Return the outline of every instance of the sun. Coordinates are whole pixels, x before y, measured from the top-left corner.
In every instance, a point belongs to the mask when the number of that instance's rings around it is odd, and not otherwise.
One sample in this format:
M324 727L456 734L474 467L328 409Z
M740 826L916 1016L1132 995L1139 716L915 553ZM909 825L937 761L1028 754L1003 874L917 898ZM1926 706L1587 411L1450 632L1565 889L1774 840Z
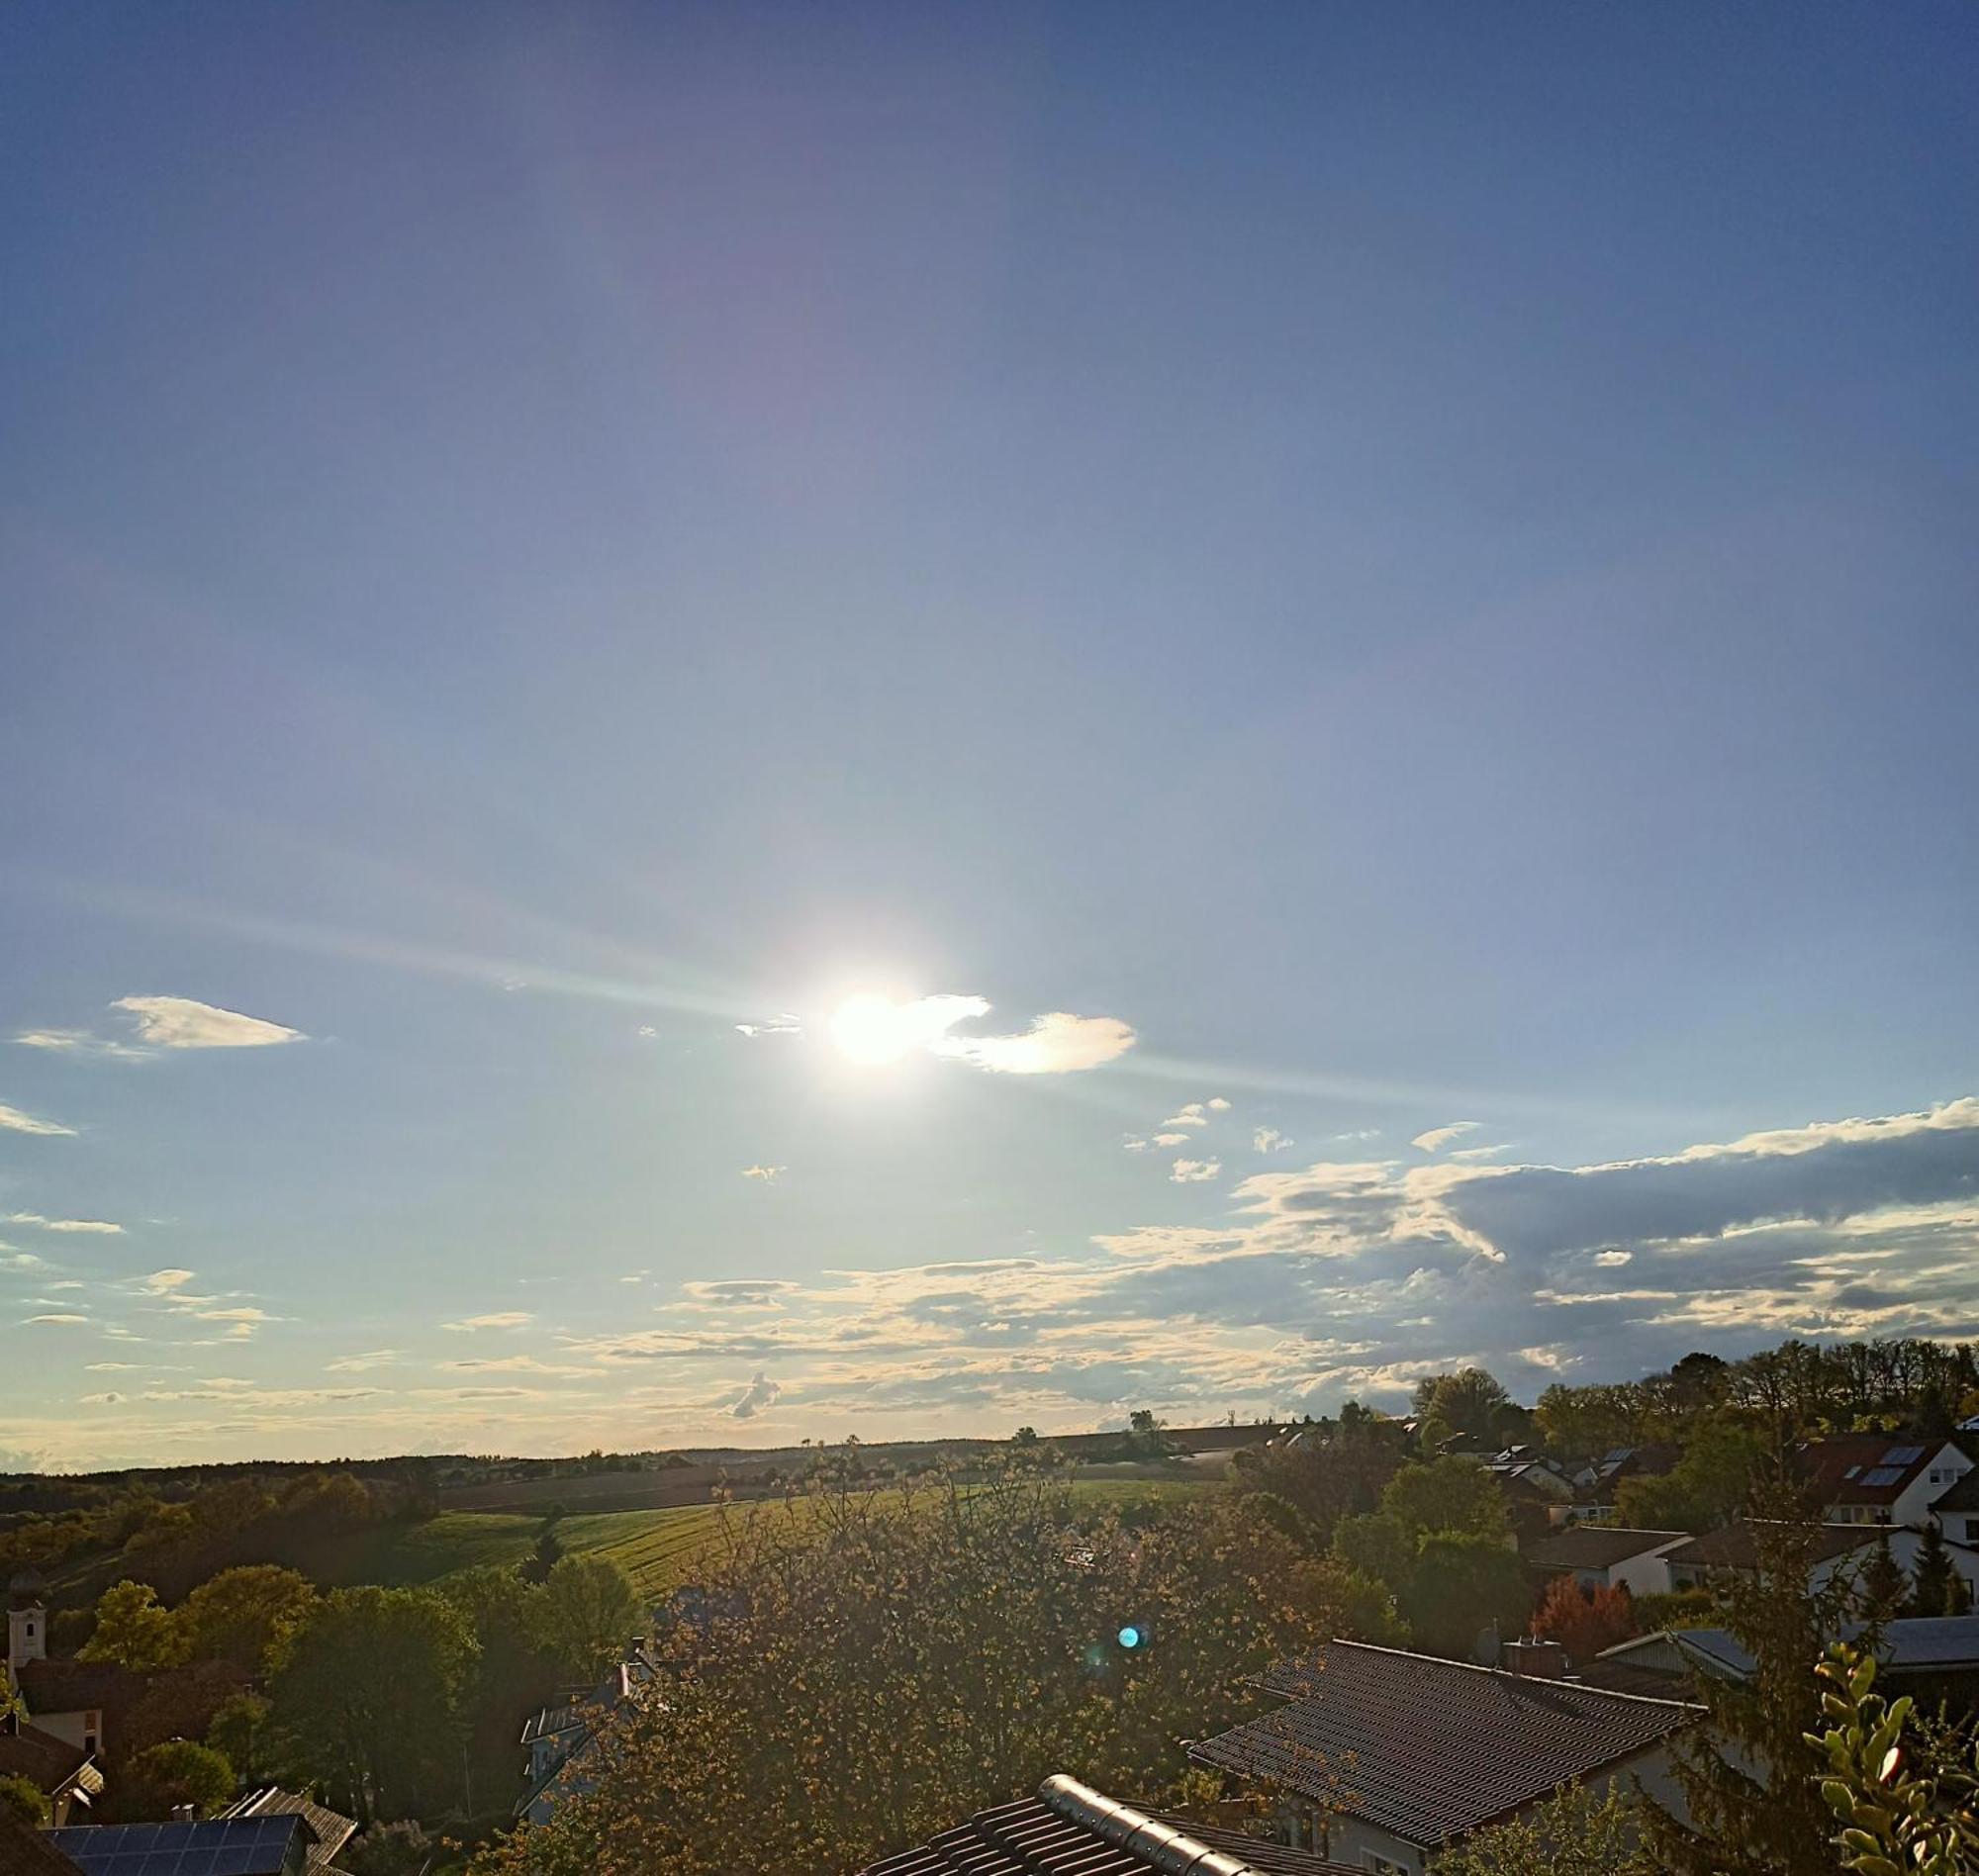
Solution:
M901 1005L879 993L865 992L846 997L833 1014L827 1027L833 1044L847 1060L861 1067L884 1067L899 1061L923 1040L912 1018L911 1005Z

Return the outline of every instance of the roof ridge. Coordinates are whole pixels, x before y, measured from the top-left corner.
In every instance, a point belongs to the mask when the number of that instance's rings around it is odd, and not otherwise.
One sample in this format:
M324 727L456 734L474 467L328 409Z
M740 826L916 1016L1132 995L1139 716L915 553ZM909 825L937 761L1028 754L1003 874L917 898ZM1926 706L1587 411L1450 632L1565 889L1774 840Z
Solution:
M1653 1706L1673 1707L1688 1711L1702 1711L1694 1703L1655 1696L1636 1695L1592 1686L1580 1680L1522 1674L1515 1670L1428 1654L1415 1650L1337 1638L1333 1642L1320 1645L1344 1646L1372 1654L1382 1654L1449 1667L1460 1668L1523 1684L1549 1688L1567 1688L1590 1696ZM1320 1689L1310 1694L1292 1696L1293 1699L1316 1698Z

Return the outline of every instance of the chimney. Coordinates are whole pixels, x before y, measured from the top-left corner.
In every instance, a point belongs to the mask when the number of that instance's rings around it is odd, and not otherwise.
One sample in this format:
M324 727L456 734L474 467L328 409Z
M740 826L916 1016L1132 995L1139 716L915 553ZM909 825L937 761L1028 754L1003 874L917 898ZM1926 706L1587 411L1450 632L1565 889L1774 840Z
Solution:
M1508 1671L1534 1678L1564 1679L1567 1671L1567 1655L1563 1644L1555 1641L1527 1638L1505 1643L1501 1653L1502 1664Z
M188 1823L195 1822L197 1817L196 1807L189 1803L173 1805L170 1810L170 1820L175 1823L181 1822Z

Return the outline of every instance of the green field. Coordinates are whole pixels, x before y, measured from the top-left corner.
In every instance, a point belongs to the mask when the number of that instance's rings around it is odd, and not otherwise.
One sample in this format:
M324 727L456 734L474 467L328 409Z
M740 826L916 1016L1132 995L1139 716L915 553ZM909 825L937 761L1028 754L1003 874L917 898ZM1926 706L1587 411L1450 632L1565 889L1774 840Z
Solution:
M512 1565L522 1560L532 1548L541 1521L530 1514L446 1512L425 1523L368 1534L342 1553L325 1560L321 1579L332 1583L421 1584L480 1564ZM723 1508L711 1504L576 1515L561 1520L557 1532L568 1553L606 1555L621 1566L644 1597L658 1598L694 1576L698 1566L723 1543ZM1188 1481L1105 1479L1075 1482L1071 1490L1083 1505L1109 1506L1189 1496L1205 1488ZM727 1508L728 1519L747 1518L753 1507L742 1505Z

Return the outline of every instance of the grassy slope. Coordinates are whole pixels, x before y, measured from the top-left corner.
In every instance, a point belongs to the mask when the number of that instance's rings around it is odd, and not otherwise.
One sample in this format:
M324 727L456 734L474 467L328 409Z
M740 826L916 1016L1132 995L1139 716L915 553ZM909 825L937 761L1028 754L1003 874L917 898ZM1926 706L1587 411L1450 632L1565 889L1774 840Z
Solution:
M324 1558L321 1580L333 1583L420 1584L481 1563L514 1564L529 1553L541 1523L533 1516L509 1513L448 1512L423 1525L391 1528L364 1537L339 1556ZM657 1598L691 1576L697 1563L722 1543L722 1509L709 1504L579 1515L563 1519L558 1532L568 1552L605 1554L624 1568L643 1595ZM1109 1479L1077 1481L1072 1489L1083 1503L1112 1505L1194 1493L1202 1487L1188 1481ZM742 1505L728 1515L747 1516L750 1508Z

